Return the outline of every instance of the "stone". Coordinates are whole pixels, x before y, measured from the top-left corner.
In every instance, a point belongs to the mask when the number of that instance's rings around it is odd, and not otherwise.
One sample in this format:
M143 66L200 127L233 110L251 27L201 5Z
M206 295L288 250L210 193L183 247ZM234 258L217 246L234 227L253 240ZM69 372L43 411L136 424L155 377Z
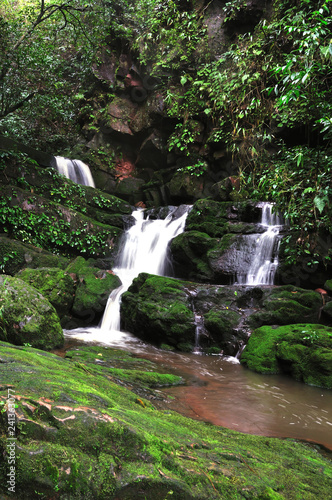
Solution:
M151 275L142 272L133 282L126 293L122 295L121 310L121 320L125 329L146 340L156 345L166 344L176 347L182 343L188 343L192 346L194 345L195 335L194 315L190 305L190 295L183 288L182 284L174 279Z
M18 278L28 283L40 292L55 308L60 318L66 314L68 314L74 301L75 291L75 284L73 279L69 274L58 268L41 268L33 269L27 268L20 271L16 276Z
M1 302L0 339L18 345L29 344L34 347L47 350L57 347L61 347L64 342L63 332L60 324L60 320L55 309L46 298L33 287L22 280L6 275L0 276L0 298Z
M121 285L120 279L115 275L104 270L100 270L92 265L81 256L72 261L66 269L66 274L75 274L77 278L76 290L73 304L70 312L73 317L70 322L66 325L66 328L74 328L78 326L79 320L84 325L93 324L97 324L106 305L110 292Z
M302 323L276 327L272 326L263 326L255 330L250 337L248 343L241 356L241 363L251 369L260 373L285 373L300 381L303 381L308 384L332 389L332 328L317 324L306 324Z

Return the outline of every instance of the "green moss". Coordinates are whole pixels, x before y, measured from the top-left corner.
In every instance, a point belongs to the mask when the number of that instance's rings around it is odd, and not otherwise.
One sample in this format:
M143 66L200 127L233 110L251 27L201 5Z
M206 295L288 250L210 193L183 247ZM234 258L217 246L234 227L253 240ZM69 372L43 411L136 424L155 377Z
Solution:
M30 348L24 349L1 342L0 387L6 387L10 379L18 406L17 435L16 499L54 497L96 500L175 498L179 500L203 500L249 498L275 498L316 500L317 496L329 498L332 475L332 465L330 459L319 454L316 448L295 441L247 435L189 419L168 410L156 410L147 399L141 398L121 385L115 384L109 373L109 365L123 359L125 363L136 362L134 357L117 353L113 350L93 347L90 356L86 347L69 352L70 359L62 359L52 354ZM6 457L7 420L0 412L0 447L2 455ZM6 495L7 460L0 462L0 491ZM7 389L0 393L1 402L6 400ZM104 368L95 360L102 358L105 362ZM86 369L77 368L79 358Z
M275 328L268 326L261 327L253 332L241 357L241 363L251 369L260 373L287 373L296 379L312 385L316 385L321 387L332 388L332 328L314 324L295 324Z
M194 326L194 317L190 302L190 295L184 289L184 282L170 278L151 275L142 272L133 282L126 293L122 296L121 311L121 316L124 321L124 325L127 330L135 334L141 338L146 339L157 345L164 343L177 347L179 343L187 342L192 345L194 344L195 327Z
M18 273L17 277L37 289L55 308L60 317L69 312L74 299L75 287L73 279L61 269L57 268L44 268L32 269L26 268Z
M72 308L74 314L80 315L90 310L98 312L104 310L109 294L112 290L118 287L121 283L118 277L111 273L91 266L89 264L83 257L77 257L66 269L66 273L76 275L77 285L74 302Z
M51 348L62 346L64 341L63 332L61 327L59 318L54 308L46 298L44 297L34 288L20 279L7 276L0 276L0 297L1 319L1 331L2 339L17 345L29 344L42 349L53 349Z
M263 304L264 310L253 314L248 321L251 327L256 328L264 324L275 324L282 325L298 323L303 321L314 322L318 320L318 316L321 305L321 296L315 292L306 290L289 285L273 288L265 297Z

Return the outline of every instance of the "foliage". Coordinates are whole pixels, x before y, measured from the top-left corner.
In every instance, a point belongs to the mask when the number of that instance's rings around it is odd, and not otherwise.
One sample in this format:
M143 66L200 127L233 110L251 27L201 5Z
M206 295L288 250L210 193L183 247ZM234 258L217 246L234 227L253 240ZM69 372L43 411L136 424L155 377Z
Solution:
M332 233L332 208L330 200L332 199L332 158L330 150L314 149L304 146L298 146L293 148L281 147L280 151L272 157L268 168L262 169L257 177L253 173L247 177L247 187L252 197L261 200L273 200L290 224L291 231L286 237L287 246L286 250L286 263L293 264L301 256L309 256L310 265L316 264L322 259L327 264L332 258L332 249L321 243L323 234Z
M138 0L136 10L136 23L137 37L134 43L133 47L139 51L140 62L152 68L151 74L154 76L171 76L170 71L184 70L192 61L195 52L199 47L202 51L204 44L206 29L202 22L202 16L195 11L189 11L180 9L179 5L176 1L154 0Z
M91 66L96 60L98 52L105 43L110 27L118 33L126 32L122 22L121 10L130 12L130 6L126 0L117 3L104 1L68 0L58 3L53 0L32 0L28 2L16 2L8 8L8 1L0 10L0 92L1 96L0 107L0 129L25 139L38 145L48 141L51 134L53 143L63 140L64 133L75 135L75 116L83 89L88 89L91 84Z
M72 255L78 253L85 255L94 255L104 251L108 248L108 240L110 236L109 230L94 232L87 222L81 221L76 228L71 227L71 224L63 218L61 211L56 215L28 211L15 204L15 199L9 196L2 196L0 203L0 224L1 230L7 234L14 235L16 239L42 248L48 250L66 255ZM35 203L32 196L27 203Z

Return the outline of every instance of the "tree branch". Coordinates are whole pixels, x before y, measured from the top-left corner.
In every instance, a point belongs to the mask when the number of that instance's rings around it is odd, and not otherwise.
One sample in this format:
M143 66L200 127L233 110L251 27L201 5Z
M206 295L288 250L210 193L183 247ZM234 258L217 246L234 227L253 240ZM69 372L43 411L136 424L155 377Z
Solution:
M28 95L28 96L17 103L4 110L1 114L0 112L0 119L1 119L7 116L18 109L20 109L25 103L29 101L35 96L36 92L33 92Z

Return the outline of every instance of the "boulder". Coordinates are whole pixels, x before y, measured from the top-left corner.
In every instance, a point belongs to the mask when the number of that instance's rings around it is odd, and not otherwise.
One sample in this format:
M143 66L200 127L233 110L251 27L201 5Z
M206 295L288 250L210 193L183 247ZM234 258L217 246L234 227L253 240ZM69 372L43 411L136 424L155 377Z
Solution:
M300 381L303 381L308 384L332 389L332 328L317 324L306 324L302 323L276 327L272 326L262 326L253 332L241 356L241 363L248 368L260 373L285 373Z
M174 279L141 273L133 282L126 293L122 296L121 311L121 321L125 329L146 340L156 345L164 343L176 347L181 350L185 350L193 348L195 341L195 334L194 315L190 302L190 295L184 288L182 283Z
M72 262L69 265L65 270L68 275L72 276L76 283L76 290L73 304L70 312L72 316L70 322L66 324L66 328L75 328L80 323L84 325L93 324L97 324L106 305L110 292L121 285L120 279L110 270L103 270L93 266L90 262L79 256Z
M69 313L73 303L75 294L75 284L73 279L69 274L58 268L41 268L33 269L27 268L20 271L16 276L18 278L29 284L39 291L55 308L60 318Z
M27 267L33 268L42 267L54 267L63 269L68 266L70 260L65 257L53 254L42 249L31 245L27 243L23 243L11 238L4 236L0 236L0 255L1 269L5 274L14 275L21 269Z
M303 321L315 323L319 320L320 310L322 303L320 295L314 291L302 289L291 285L285 285L278 287L271 287L266 289L262 301L262 309L253 313L249 319L249 323L252 328L256 328L262 325L284 325L302 322Z
M6 275L0 276L0 308L1 312L0 325L0 339L18 345L29 344L34 347L47 350L62 346L64 341L63 331L60 324L60 320L55 309L46 298L33 287L20 279Z
M143 339L157 345L167 344L181 350L193 349L196 332L200 332L199 346L207 351L211 348L217 348L227 355L235 356L246 343L251 331L264 324L275 325L293 324L302 320L317 322L320 312L320 298L317 293L297 288L290 285L281 287L267 286L246 286L238 285L226 286L197 283L142 273L133 282L128 291L122 296L121 313L121 320L123 328Z

